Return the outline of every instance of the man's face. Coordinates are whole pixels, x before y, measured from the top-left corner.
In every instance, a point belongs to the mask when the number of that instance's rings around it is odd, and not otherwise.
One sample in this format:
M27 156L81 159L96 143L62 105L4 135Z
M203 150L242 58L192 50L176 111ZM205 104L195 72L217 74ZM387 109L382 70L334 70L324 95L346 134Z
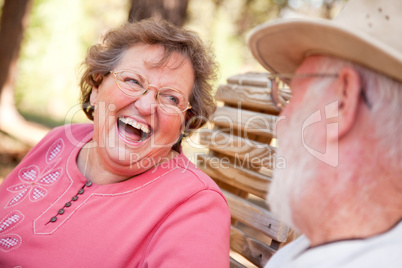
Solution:
M323 108L325 101L325 89L320 84L320 78L296 78L291 81L292 96L291 100L281 113L281 117L277 125L277 132L278 142L277 157L281 157L287 165L283 168L276 168L273 173L274 179L271 185L268 197L268 202L273 213L277 215L283 221L297 228L297 218L307 209L303 205L305 200L313 198L315 194L313 187L311 187L313 180L319 176L320 172L320 163L305 149L308 147L318 151L325 150L325 134L326 124L325 120L306 126L306 122L314 114L318 112ZM316 67L317 57L310 57L305 60L295 72L302 74L315 73L319 71Z

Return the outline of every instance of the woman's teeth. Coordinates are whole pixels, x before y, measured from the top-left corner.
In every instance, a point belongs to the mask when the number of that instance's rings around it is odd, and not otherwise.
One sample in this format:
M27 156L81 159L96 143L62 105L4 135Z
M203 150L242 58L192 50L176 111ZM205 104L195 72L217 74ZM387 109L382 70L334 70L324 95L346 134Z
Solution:
M145 140L149 138L151 134L151 129L147 124L141 123L131 118L124 117L120 117L118 121L118 127L117 125L120 135L125 139L131 142L137 143Z
M130 118L123 117L118 119L120 120L120 121L131 126L144 132L148 134L150 133L150 129L149 126L136 121L135 120Z

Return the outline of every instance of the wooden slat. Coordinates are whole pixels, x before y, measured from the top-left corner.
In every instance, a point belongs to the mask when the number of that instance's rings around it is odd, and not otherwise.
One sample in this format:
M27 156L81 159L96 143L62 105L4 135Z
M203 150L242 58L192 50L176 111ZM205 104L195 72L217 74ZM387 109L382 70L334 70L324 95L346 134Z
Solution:
M252 134L259 135L266 137L273 137L274 132L275 123L278 118L277 116L261 113L244 110L223 106L218 108L211 118L211 121L216 125L225 128L229 131L234 128L237 129L241 129L244 133L248 134Z
M239 74L232 76L227 79L227 82L233 84L245 85L249 85L259 87L264 87L266 88L270 82L268 78L269 73L265 73L247 72L249 73Z
M210 155L197 155L197 163L200 169L213 178L219 185L228 202L231 211L232 221L230 242L232 251L231 256L242 256L237 261L230 257L230 267L237 268L244 268L252 263L258 267L263 267L271 256L288 239L289 228L280 222L267 210L263 204L257 205L262 200L258 198L254 200L248 193L253 194L265 200L272 173L273 159L275 155L275 148L268 145L274 136L275 125L279 111L274 107L269 94L270 82L266 73L248 73L232 76L227 79L228 84L219 87L215 98L223 103L211 118L211 122L215 124L214 130L201 130L200 135L200 143L209 147ZM284 89L283 96L289 95L288 89Z
M278 221L269 211L246 200L228 192L222 189L222 191L228 203L231 212L231 216L241 222L248 226L253 228L259 230L273 239L279 242L285 242L286 240L289 229L286 225Z
M234 259L231 257L230 258L230 268L247 268L247 267L238 262Z
M254 169L262 166L266 168L272 168L274 159L275 152L275 148L263 143L258 142L233 135L230 135L217 129L215 130L202 129L199 133L200 141L201 144L209 147L210 150L232 157L237 161L238 159L243 164L245 160L251 165L252 165Z
M269 94L269 90L268 88L249 86L247 85L245 86L233 84L228 84L224 85L220 85L216 94L216 99L224 102L227 104L235 105L240 108L244 109L245 108L262 110L269 113L278 114L279 111L274 105Z
M271 180L268 176L249 170L245 169L241 167L236 167L227 161L221 159L217 157L199 154L197 158L198 169L199 168L211 177L215 179L223 182L257 196L265 199L267 192L268 186Z
M243 256L252 263L259 267L263 267L276 251L265 244L249 236L245 233L239 229L233 226L231 226L230 242L230 246L232 250L238 253Z

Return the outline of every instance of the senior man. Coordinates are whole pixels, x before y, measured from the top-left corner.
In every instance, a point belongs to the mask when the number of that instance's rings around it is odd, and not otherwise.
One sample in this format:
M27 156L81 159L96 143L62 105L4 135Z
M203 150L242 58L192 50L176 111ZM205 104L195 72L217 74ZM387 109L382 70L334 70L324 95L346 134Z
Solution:
M282 115L277 125L278 155L286 160L286 168L275 170L268 201L273 213L305 235L279 250L266 267L402 267L402 126L400 117L402 113L402 0L350 0L333 21L324 20L282 19L258 26L250 35L249 44L254 57L271 73L271 94ZM292 92L291 101L285 101L281 96L281 86L278 79L287 82Z

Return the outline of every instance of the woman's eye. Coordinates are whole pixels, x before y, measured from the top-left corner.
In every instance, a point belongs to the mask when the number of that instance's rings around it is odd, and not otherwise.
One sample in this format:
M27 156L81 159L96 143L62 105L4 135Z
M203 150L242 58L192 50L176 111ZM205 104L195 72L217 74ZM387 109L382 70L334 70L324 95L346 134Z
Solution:
M180 98L177 96L170 94L160 94L161 99L164 104L178 106L180 103Z
M143 88L142 84L141 83L141 82L134 78L132 78L128 77L124 79L124 82L131 86L139 87Z
M179 104L179 99L175 96L171 95L167 97L171 103L173 103L177 105Z

